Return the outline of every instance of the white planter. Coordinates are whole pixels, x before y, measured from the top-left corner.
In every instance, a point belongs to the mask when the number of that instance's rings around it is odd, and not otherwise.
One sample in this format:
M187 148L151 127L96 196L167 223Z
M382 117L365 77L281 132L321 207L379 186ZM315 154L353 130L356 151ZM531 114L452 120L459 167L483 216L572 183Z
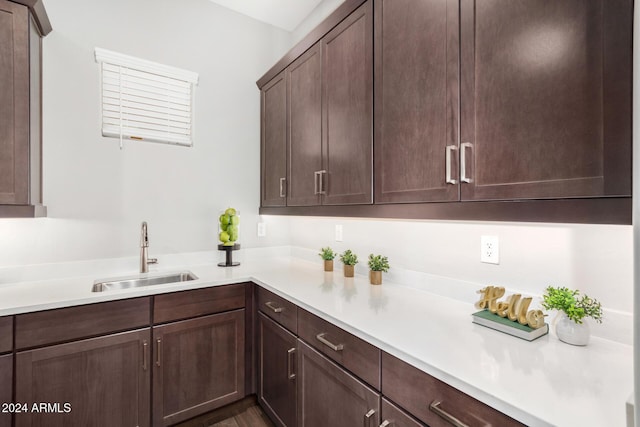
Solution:
M581 346L585 346L588 344L590 337L590 332L589 325L583 320L583 324L578 324L572 320L562 311L558 316L556 323L556 334L561 341L572 345Z

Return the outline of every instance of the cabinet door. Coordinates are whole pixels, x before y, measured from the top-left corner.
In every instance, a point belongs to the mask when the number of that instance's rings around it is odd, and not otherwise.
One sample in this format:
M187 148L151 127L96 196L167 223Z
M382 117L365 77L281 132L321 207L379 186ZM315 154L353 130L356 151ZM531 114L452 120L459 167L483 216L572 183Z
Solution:
M628 0L531 0L525 1L495 0L485 1L461 0L461 115L461 199L470 200L585 197L631 195L631 57L632 2Z
M149 426L150 400L149 330L145 329L21 352L16 354L16 401L31 405L35 403L47 403L58 405L48 409L56 412L33 412L16 415L16 426L64 427L69 426L121 427Z
M290 121L289 128L289 151L288 166L289 178L287 198L287 206L307 206L319 204L319 173L322 168L322 77L322 68L320 45L318 43L290 65L286 71L288 79L289 91L288 116Z
M344 426L358 426L373 427L379 425L379 415L380 395L337 365L299 340L298 377L298 424L305 427Z
M258 361L259 389L258 395L260 404L273 421L279 426L293 427L297 425L296 412L296 383L295 362L297 347L297 340L295 336L260 312L259 316L258 345L259 357Z
M0 136L0 204L29 204L29 104L29 15L27 7L4 0L0 0L0 59Z
M373 90L373 21L372 0L369 0L345 19L322 39L323 81L323 168L326 172L321 175L322 203L327 205L366 204L372 203L372 162L373 140L372 130Z
M261 167L261 206L286 206L286 151L287 137L286 88L285 75L283 71L262 88L261 94L262 136Z
M168 426L214 409L244 397L244 354L245 346L244 323L245 309L212 315L173 323L153 328L154 358L153 397L153 426Z
M0 406L4 403L12 403L13 366L13 355L5 355L0 357ZM0 412L0 427L11 427L12 418L11 413L4 413Z
M375 6L375 137L375 203L442 201L459 200L458 169L459 85L459 37L458 0L377 0Z
M379 427L422 427L425 426L414 419L400 408L396 406L386 399L382 397L381 402L381 417L382 421Z

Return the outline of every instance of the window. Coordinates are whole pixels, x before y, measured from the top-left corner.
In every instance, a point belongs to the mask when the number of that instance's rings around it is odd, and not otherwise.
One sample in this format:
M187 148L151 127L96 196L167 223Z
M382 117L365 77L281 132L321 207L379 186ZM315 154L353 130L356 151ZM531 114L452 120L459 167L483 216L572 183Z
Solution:
M101 69L102 136L120 138L121 149L123 138L188 146L192 146L193 128L193 87L198 81L198 74L188 71L144 60L103 49L95 48L95 57Z

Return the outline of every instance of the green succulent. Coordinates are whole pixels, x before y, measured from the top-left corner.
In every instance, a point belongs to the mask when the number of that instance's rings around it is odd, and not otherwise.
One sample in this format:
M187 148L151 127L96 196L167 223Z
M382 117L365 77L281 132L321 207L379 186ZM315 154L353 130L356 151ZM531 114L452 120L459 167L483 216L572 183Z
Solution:
M380 271L387 272L390 267L387 256L369 254L368 264L370 271Z
M336 253L329 247L325 247L327 248L321 248L321 252L318 255L324 260L332 260L336 257Z
M578 324L583 324L582 320L586 317L590 317L599 323L602 323L602 317L603 313L601 303L596 300L585 295L580 295L579 290L571 290L565 287L556 287L548 286L543 296L542 307L549 311L553 309L565 312L567 317Z
M340 255L340 259L343 264L346 265L354 266L355 265L359 262L356 254L352 252L352 251L348 249L344 253Z

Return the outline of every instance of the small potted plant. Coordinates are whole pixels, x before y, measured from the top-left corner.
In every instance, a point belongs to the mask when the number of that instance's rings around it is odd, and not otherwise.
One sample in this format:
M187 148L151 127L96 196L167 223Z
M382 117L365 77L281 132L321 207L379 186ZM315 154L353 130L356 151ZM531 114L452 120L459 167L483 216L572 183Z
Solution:
M562 341L574 345L584 346L588 344L590 336L590 332L588 324L583 322L584 318L589 317L593 318L597 323L602 323L602 310L601 303L594 299L586 295L580 295L579 290L571 290L565 287L556 287L548 286L543 296L542 307L547 310L559 310L559 315L555 327L557 336Z
M387 257L378 255L369 254L368 264L370 271L369 278L370 276L370 283L373 285L382 285L382 272L387 272L390 267L388 261Z
M324 271L331 272L333 271L333 261L336 255L336 253L329 247L325 247L327 248L321 248L321 253L320 251L319 255L324 261Z
M344 277L354 277L354 268L358 261L357 255L349 249L339 256L343 265Z

